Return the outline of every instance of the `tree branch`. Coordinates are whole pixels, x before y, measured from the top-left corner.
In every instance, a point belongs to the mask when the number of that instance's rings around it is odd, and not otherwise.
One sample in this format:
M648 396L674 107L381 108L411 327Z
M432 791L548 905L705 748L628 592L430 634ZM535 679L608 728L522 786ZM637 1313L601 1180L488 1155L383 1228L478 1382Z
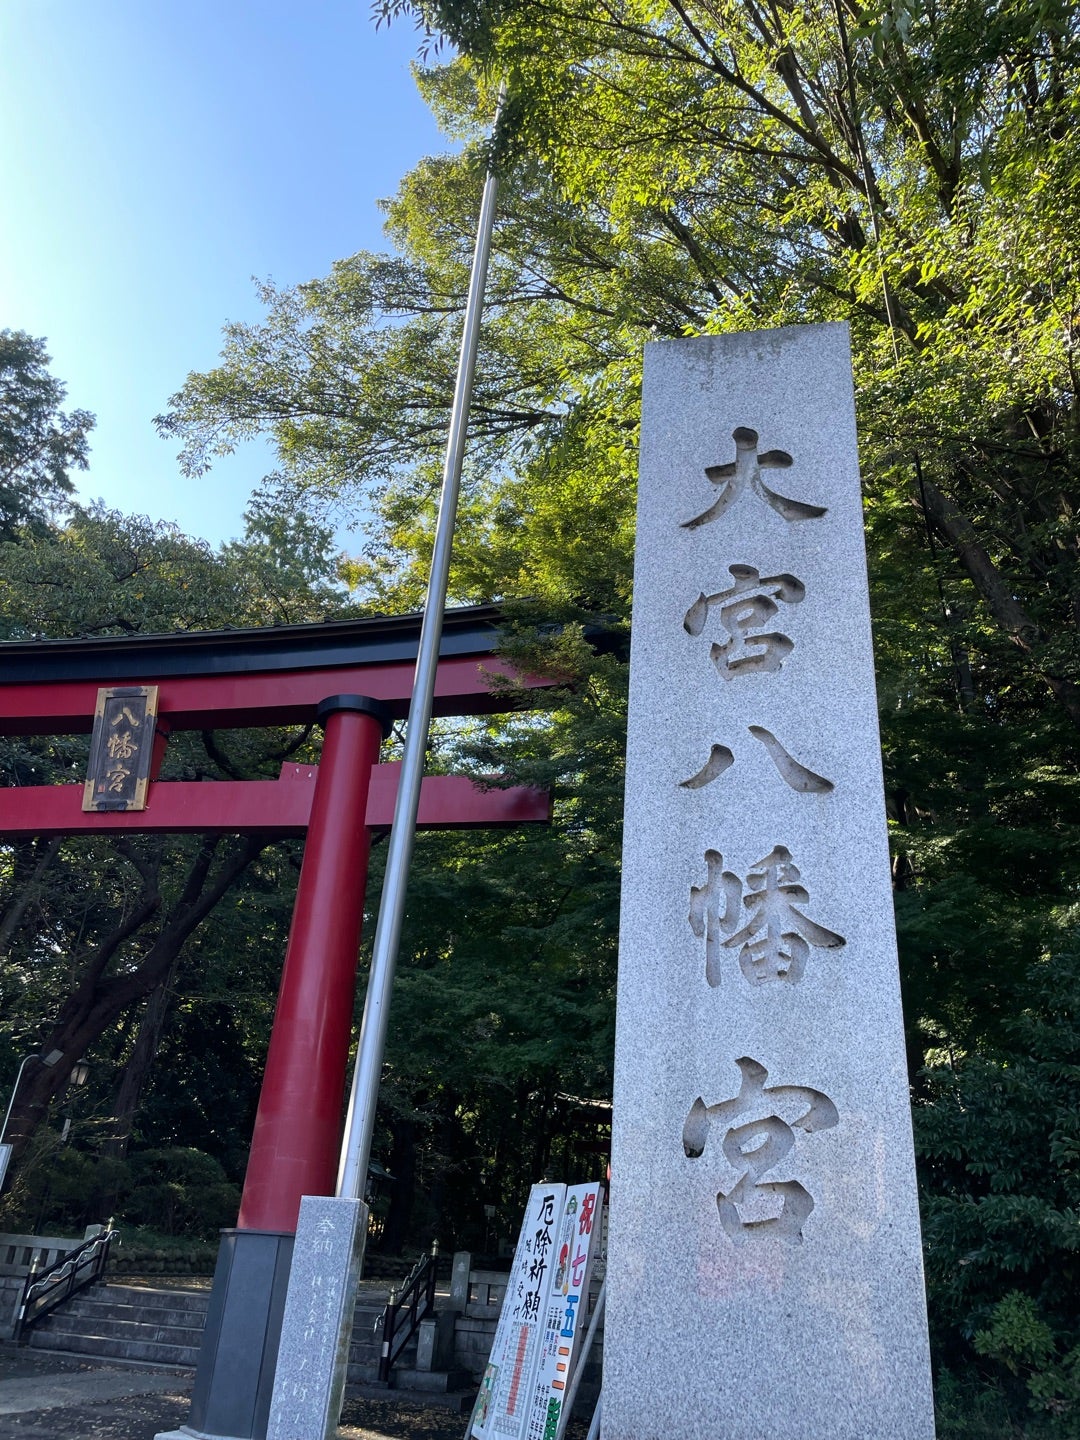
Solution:
M941 491L928 480L922 486L927 518L963 565L996 622L1012 641L1033 663L1034 667L1074 724L1080 727L1080 690L1074 683L1048 670L1040 661L1038 653L1045 643L1046 638L1039 624L1023 607L981 543L974 526Z

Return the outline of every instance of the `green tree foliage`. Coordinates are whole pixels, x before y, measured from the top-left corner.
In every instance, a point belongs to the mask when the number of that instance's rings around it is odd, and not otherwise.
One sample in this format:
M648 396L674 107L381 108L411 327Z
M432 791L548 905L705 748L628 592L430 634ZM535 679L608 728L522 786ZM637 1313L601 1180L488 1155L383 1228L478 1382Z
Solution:
M567 630L555 645L518 642L517 657L524 667L558 658L576 680L573 691L548 695L546 712L507 722L479 721L441 739L438 763L483 781L493 773L550 790L556 799L553 824L503 833L481 831L421 837L414 864L381 1103L386 1129L383 1156L397 1180L386 1231L387 1246L401 1242L411 1213L412 1234L432 1233L474 1249L484 1245L483 1205L494 1205L503 1236L515 1229L529 1184L541 1173L592 1174L602 1160L579 1147L586 1134L572 1123L577 1100L610 1096L617 929L625 667L615 656L594 654L583 638Z
M175 525L95 507L74 506L68 523L39 533L23 530L16 539L0 546L0 607L9 639L135 634L320 620L341 614L344 603L331 532L303 515L271 514L256 501L247 512L244 537L217 550L182 533Z
M639 305L666 267L691 284L687 310L674 324L654 305L657 333L689 333L842 318L852 322L870 482L900 484L973 586L982 609L1074 721L1080 720L1076 689L1075 344L1077 301L1077 16L1068 4L766 5L644 0L466 3L449 0L418 10L510 84L513 106L507 143L538 157L556 194L613 241L617 287ZM566 257L574 243L564 234L548 249L552 251ZM914 485L914 457L921 457L922 481Z
M228 1179L221 1164L203 1151L190 1147L144 1148L135 1152L129 1162L104 1158L91 1148L52 1144L32 1174L18 1186L24 1214L46 1220L49 1234L79 1235L90 1224L98 1224L110 1216L119 1222L125 1242L132 1234L132 1227L144 1228L155 1236L184 1236L216 1241L219 1229L234 1224L240 1199L240 1186Z
M39 531L66 503L74 488L69 471L87 467L88 435L95 419L83 409L65 415L60 409L66 388L49 373L45 342L20 331L0 330L0 541L11 540L19 529L30 524Z
M1061 0L937 4L647 0L387 0L376 13L411 15L451 38L464 57L420 76L427 97L463 151L419 165L386 208L397 257L358 255L296 291L268 292L265 322L229 329L220 367L186 382L161 426L181 438L190 467L258 429L277 438L286 493L341 497L358 487L374 512L369 541L351 576L388 609L415 603L426 565L441 439L494 90L505 76L511 99L494 151L503 173L472 450L452 584L457 599L508 599L527 617L627 619L640 352L646 340L836 319L852 327L887 783L911 1064L924 1147L937 1354L943 1367L987 1363L1023 1376L1030 1423L1063 1437L1076 1326L1075 1291L1047 1296L997 1236L968 1280L938 1221L955 1210L979 1228L1007 1215L1016 1251L1050 1265L1075 1248L1075 1224L1051 1163L1017 1172L1026 1152L1072 1124L1065 1109L1016 1103L1023 1119L990 1141L991 1111L948 1088L1015 1079L1019 1013L1040 1026L1056 1013L1040 983L1074 948L1079 809L1076 326L1078 322L1078 12ZM579 655L569 668L597 707L567 705L530 744L579 759L553 768L558 804L573 816L595 714L616 734L623 701L615 680L589 688L593 666ZM992 1142L1010 1204L949 1207L971 1178L933 1163L935 1125L954 1125L957 1171ZM484 741L491 762L528 773L510 731ZM576 920L565 940L586 964L598 931ZM443 977L413 936L421 995Z
M924 1094L916 1109L916 1131L924 1182L924 1226L931 1311L937 1352L957 1373L981 1371L1000 1396L1005 1415L1019 1420L1028 1412L1032 1435L1075 1436L1080 1390L1080 1324L1075 1300L1080 1290L1080 1114L1077 1083L1080 1078L1080 960L1074 948L1042 959L1013 991L1013 1007L996 1044L929 1070Z
M66 1083L72 1062L89 1051L95 1064L86 1138L119 1159L131 1135L168 1144L194 1143L228 1166L233 1181L241 1176L285 939L299 850L294 841L268 846L264 838L180 836L27 838L0 848L0 1007L10 1080L25 1053L63 1052L60 1065L29 1065L12 1108L8 1138L49 1174L50 1140L38 1130ZM345 604L331 532L302 515L276 514L254 501L243 538L216 551L169 525L76 505L66 524L22 524L0 548L0 615L7 638L115 635L313 620L339 615ZM316 757L309 730L175 735L169 744L162 778L204 779L273 776L289 754ZM81 783L88 753L85 737L8 738L0 754L0 778L7 784ZM143 1088L162 1039L173 1066L160 1078L172 1104L150 1106L136 1119ZM27 1178L13 1198L29 1213L42 1189Z

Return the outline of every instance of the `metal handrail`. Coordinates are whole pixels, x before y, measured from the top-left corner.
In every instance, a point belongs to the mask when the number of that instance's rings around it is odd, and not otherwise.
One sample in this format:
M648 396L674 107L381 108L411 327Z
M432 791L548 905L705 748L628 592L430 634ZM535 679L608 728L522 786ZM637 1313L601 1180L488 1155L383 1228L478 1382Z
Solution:
M24 1331L73 1295L96 1281L104 1272L113 1241L119 1241L119 1232L111 1228L111 1219L102 1231L62 1257L44 1272L32 1267L24 1285L16 1320L13 1339L18 1343Z
M392 1287L381 1318L382 1342L378 1373L379 1382L388 1384L393 1366L418 1329L421 1322L434 1312L437 1267L439 1251L438 1241L434 1241L430 1253L420 1257L400 1289ZM399 1319L407 1322L398 1330Z

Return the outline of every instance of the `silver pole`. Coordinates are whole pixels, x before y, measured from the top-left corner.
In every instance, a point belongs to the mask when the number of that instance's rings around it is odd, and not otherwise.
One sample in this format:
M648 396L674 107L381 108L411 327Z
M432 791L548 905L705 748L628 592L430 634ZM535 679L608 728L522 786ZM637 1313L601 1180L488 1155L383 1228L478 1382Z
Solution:
M497 179L490 166L485 180L464 321L433 552L405 744L393 819L369 980L351 1092L336 1193L338 1197L363 1199L372 1140L391 995L404 911L406 891L426 751L448 585L449 569L495 209ZM501 90L495 120L496 127L504 96Z
M587 1436L587 1440L598 1440L602 1415L602 1393L598 1396L594 1413Z

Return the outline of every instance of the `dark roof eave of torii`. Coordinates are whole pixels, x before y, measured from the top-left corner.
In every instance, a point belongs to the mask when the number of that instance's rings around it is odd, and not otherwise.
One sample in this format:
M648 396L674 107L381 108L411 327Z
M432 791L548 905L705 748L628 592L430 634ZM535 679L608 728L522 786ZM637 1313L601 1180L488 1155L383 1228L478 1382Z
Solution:
M421 613L262 627L66 639L0 641L0 684L44 684L92 679L99 684L135 683L141 676L222 675L416 661L422 617ZM448 609L444 617L440 656L493 654L498 647L504 615L497 604Z
M331 695L359 693L381 702L395 720L408 715L422 620L421 614L253 628L77 639L0 642L0 735L82 733L91 730L99 688L153 684L159 687L159 723L174 729L211 729L312 723L318 703ZM557 676L522 673L498 652L506 622L501 606L486 605L452 609L445 613L433 711L438 716L493 714L528 705L527 694L561 683ZM625 643L625 637L600 625L587 627L590 641L599 651Z

